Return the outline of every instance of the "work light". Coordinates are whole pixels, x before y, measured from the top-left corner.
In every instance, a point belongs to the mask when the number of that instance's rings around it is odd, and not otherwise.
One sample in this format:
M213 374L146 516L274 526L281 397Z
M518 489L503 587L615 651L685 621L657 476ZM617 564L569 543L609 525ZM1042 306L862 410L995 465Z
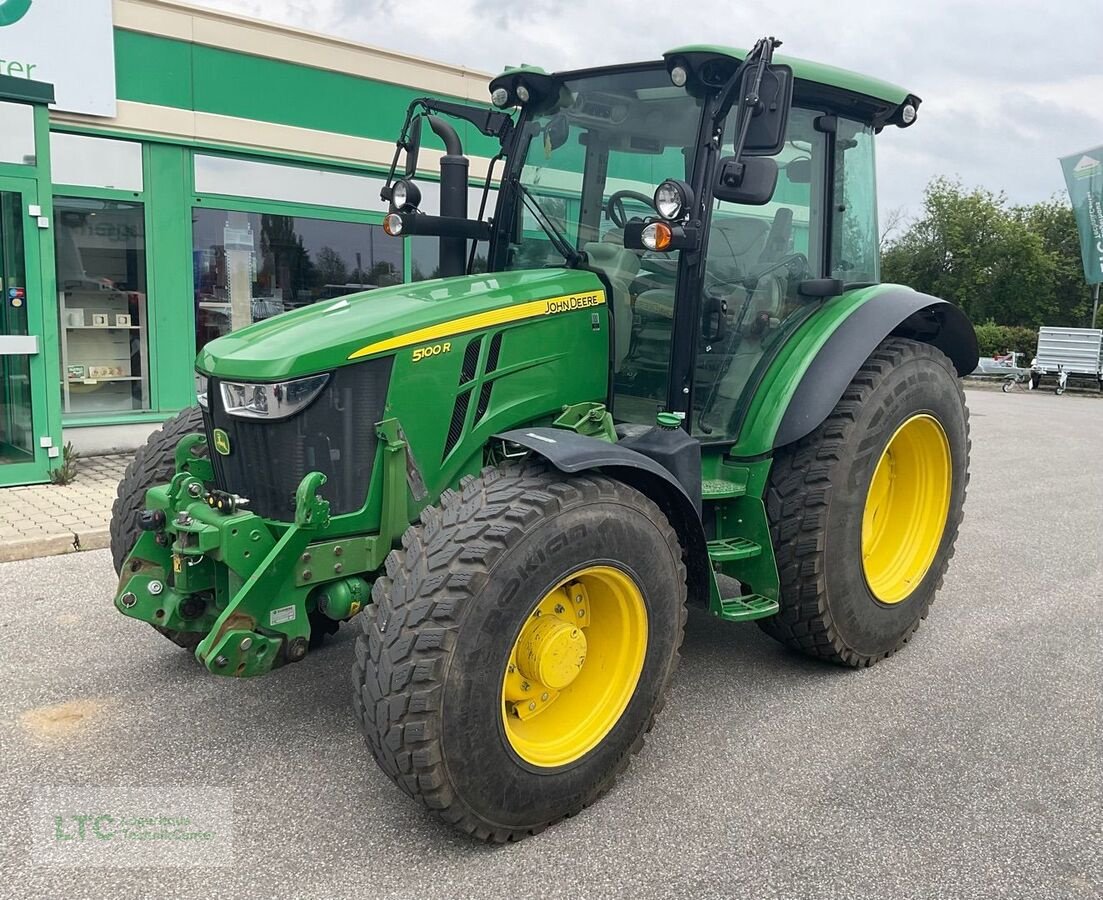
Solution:
M521 103L526 103L530 98L530 93L528 89L525 85L521 84L516 87L515 93L518 99Z
M412 181L401 179L395 182L392 188L391 201L395 209L402 211L412 211L418 208L421 199L420 190Z
M654 204L659 215L668 220L681 220L689 213L692 203L692 191L686 183L673 179L667 179L659 185L654 194Z
M491 102L496 107L501 108L506 106L508 102L509 96L508 92L505 88L499 87L494 90L491 94Z
M678 87L683 87L687 81L687 71L682 65L675 65L670 71L670 77L672 84Z

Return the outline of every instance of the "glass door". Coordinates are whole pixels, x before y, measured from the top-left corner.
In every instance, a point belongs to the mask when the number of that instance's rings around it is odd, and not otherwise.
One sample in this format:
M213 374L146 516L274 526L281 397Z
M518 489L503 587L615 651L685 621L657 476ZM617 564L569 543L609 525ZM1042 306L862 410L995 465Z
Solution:
M59 453L52 446L45 420L46 386L43 349L43 298L41 294L38 253L40 222L31 212L37 201L34 181L15 178L0 178L0 486L44 481L48 479L50 459Z

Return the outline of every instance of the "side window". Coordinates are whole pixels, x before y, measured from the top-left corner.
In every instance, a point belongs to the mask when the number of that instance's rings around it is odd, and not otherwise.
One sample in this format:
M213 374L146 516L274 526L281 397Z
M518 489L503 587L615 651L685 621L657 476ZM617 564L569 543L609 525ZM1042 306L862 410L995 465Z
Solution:
M822 233L826 137L813 126L821 111L794 108L790 115L786 144L776 158L779 168L778 184L771 202L763 206L748 206L718 201L714 204L708 240L695 380L692 432L706 441L734 439L740 405L761 362L803 316L808 306L796 295L799 281L820 275L823 260ZM730 122L724 147L731 147Z
M867 125L840 118L837 136L835 171L833 177L835 212L831 259L831 275L848 283L879 282L879 241L875 184L875 163L873 130Z

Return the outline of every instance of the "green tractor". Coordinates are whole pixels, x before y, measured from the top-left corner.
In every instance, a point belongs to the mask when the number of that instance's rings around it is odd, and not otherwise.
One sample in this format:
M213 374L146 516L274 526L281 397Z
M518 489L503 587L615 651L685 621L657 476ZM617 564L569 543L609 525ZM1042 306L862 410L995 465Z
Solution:
M112 524L118 611L154 627L217 676L254 676L303 659L321 638L358 614L352 681L354 710L374 759L400 788L461 830L492 842L519 839L581 810L612 786L660 712L677 662L688 604L729 623L752 621L788 647L843 666L866 667L902 649L927 614L954 550L968 481L969 428L960 378L977 365L976 335L953 304L879 280L873 139L884 127L912 125L920 100L896 86L827 66L774 56L776 40L764 37L750 52L715 46L681 46L657 61L552 74L530 67L510 69L490 83L492 107L423 98L410 105L384 193L388 234L436 236L442 277L322 302L256 324L207 344L196 363L206 391L140 450L120 487ZM414 179L424 121L441 140L439 209L430 209ZM464 139L497 147L481 188L469 188Z

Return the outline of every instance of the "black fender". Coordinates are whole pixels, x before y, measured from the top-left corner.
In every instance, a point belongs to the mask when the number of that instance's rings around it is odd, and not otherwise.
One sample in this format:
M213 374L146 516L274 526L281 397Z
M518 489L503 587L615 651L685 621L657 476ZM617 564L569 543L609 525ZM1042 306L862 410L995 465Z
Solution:
M648 456L616 443L582 435L570 430L547 427L517 429L495 435L496 439L524 447L567 475L595 470L637 489L658 505L676 532L682 545L690 602L708 604L710 574L706 538L699 506L672 473Z
M903 287L893 286L880 292L853 312L830 336L807 369L792 396L774 437L773 445L775 449L800 439L815 429L829 416L860 367L886 337L896 335L931 344L946 354L960 378L976 370L979 358L976 333L970 320L958 307L944 300Z

